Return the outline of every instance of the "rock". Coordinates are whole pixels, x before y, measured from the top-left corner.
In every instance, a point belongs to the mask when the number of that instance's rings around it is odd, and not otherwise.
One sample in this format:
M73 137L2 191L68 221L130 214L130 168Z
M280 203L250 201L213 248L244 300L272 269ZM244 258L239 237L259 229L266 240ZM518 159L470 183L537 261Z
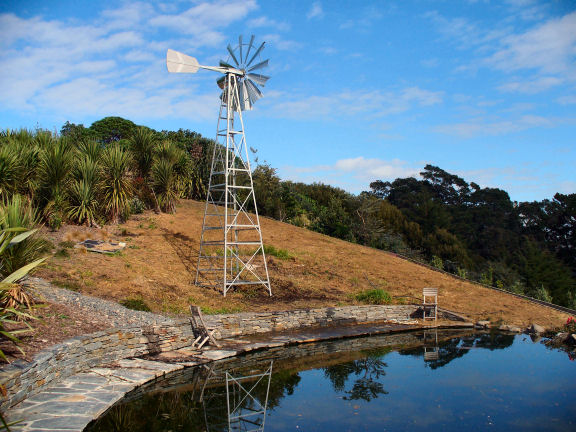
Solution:
M501 331L510 331L510 326L508 325L500 325L500 327L498 329Z
M509 331L511 332L518 333L522 333L522 329L520 327L514 326L509 326Z
M537 343L543 338L540 335L536 334L531 334L530 337L533 343Z
M536 334L540 334L545 332L545 328L535 323L533 323L529 328L529 333Z
M485 329L490 328L490 321L482 320L483 321L478 321L475 326L477 328Z
M576 345L576 334L571 334L567 340L567 341L573 345Z

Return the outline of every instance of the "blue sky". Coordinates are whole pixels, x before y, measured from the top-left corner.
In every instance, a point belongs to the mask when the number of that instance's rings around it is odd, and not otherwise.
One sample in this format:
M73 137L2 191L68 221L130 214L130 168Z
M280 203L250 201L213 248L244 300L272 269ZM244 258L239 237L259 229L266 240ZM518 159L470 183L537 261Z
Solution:
M277 168L281 178L307 182L322 181L355 193L368 189L370 181L417 175L428 162L480 185L507 189L513 200L526 201L551 198L555 192L575 193L576 185L576 2L519 0L477 1L327 1L236 0L147 2L143 1L0 1L0 128L39 127L59 130L65 121L88 125L104 116L117 115L158 130L186 128L214 137L219 104L216 74L205 70L193 75L169 74L164 63L168 47L196 57L202 64L216 65L219 59L227 60L226 45L236 43L239 34L267 42L262 58L270 58L270 67L264 72L272 77L264 89L265 96L244 117L248 145L258 150L258 159Z

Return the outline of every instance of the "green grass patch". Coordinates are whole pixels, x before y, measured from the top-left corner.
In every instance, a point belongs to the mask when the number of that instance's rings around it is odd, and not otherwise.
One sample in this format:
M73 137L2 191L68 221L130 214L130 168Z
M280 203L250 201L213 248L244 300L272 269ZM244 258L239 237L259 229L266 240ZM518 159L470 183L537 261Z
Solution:
M390 294L386 291L382 289L373 289L369 290L363 291L355 295L355 299L365 304L382 305L390 304L392 301Z
M278 249L271 245L264 245L264 251L266 255L270 256L274 256L280 259L289 259L293 258L293 255L288 251L284 249Z
M128 299L121 300L120 303L122 305L128 309L139 311L142 311L151 312L151 310L149 306L145 303L143 299L133 298L126 298Z
M230 307L214 308L206 306L201 306L201 309L204 314L211 315L226 314L230 314L237 313L242 311L242 308L236 307Z
M57 258L66 258L70 257L70 254L68 250L63 248L58 250L54 253L54 257Z
M53 284L61 288L62 288L77 292L81 291L82 286L81 285L81 284L75 281L63 280L55 280L51 282Z
M59 243L59 246L64 249L69 249L74 247L76 243L73 241L63 241Z

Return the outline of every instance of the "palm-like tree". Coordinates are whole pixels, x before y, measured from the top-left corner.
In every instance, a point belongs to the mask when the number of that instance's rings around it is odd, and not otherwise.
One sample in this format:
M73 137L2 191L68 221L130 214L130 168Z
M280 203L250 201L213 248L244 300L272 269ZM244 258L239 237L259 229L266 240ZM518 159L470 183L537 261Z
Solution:
M143 179L147 179L153 164L155 151L155 148L157 144L155 133L150 129L142 127L138 127L133 135L129 140L129 147L132 154L138 176L142 177Z
M175 207L178 199L177 180L174 169L174 163L166 159L157 159L152 168L152 187L159 205L162 211L170 213L175 212Z
M128 176L131 160L130 154L117 143L106 148L102 155L102 190L104 197L105 206L110 216L112 223L118 223L122 215L126 214L129 207L129 200L131 196L132 188L132 184L131 180Z

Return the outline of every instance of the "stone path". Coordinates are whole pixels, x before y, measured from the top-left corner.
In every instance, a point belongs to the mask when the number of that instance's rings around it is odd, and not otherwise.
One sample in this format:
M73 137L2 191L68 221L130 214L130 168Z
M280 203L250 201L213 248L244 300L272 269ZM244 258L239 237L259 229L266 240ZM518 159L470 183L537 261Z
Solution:
M94 368L88 372L78 373L47 389L25 400L7 413L10 421L25 420L12 427L12 431L31 432L80 432L93 420L99 417L111 406L124 397L126 393L143 384L171 372L185 368L184 364L171 364L139 359L116 361L113 367L104 367ZM219 353L211 352L211 357L218 359L228 357L236 354L236 352L228 351ZM206 358L191 362L187 362L185 366L193 366L210 360Z
M98 418L110 407L123 398L126 393L154 379L175 371L257 350L293 344L397 332L415 329L413 325L392 324L394 325L370 325L349 327L308 329L308 331L290 332L263 335L258 338L242 338L231 340L222 340L224 346L221 350L210 347L201 351L186 348L171 352L160 353L152 359L124 359L73 375L29 398L7 411L9 421L24 420L12 428L14 432L81 432L93 420Z

